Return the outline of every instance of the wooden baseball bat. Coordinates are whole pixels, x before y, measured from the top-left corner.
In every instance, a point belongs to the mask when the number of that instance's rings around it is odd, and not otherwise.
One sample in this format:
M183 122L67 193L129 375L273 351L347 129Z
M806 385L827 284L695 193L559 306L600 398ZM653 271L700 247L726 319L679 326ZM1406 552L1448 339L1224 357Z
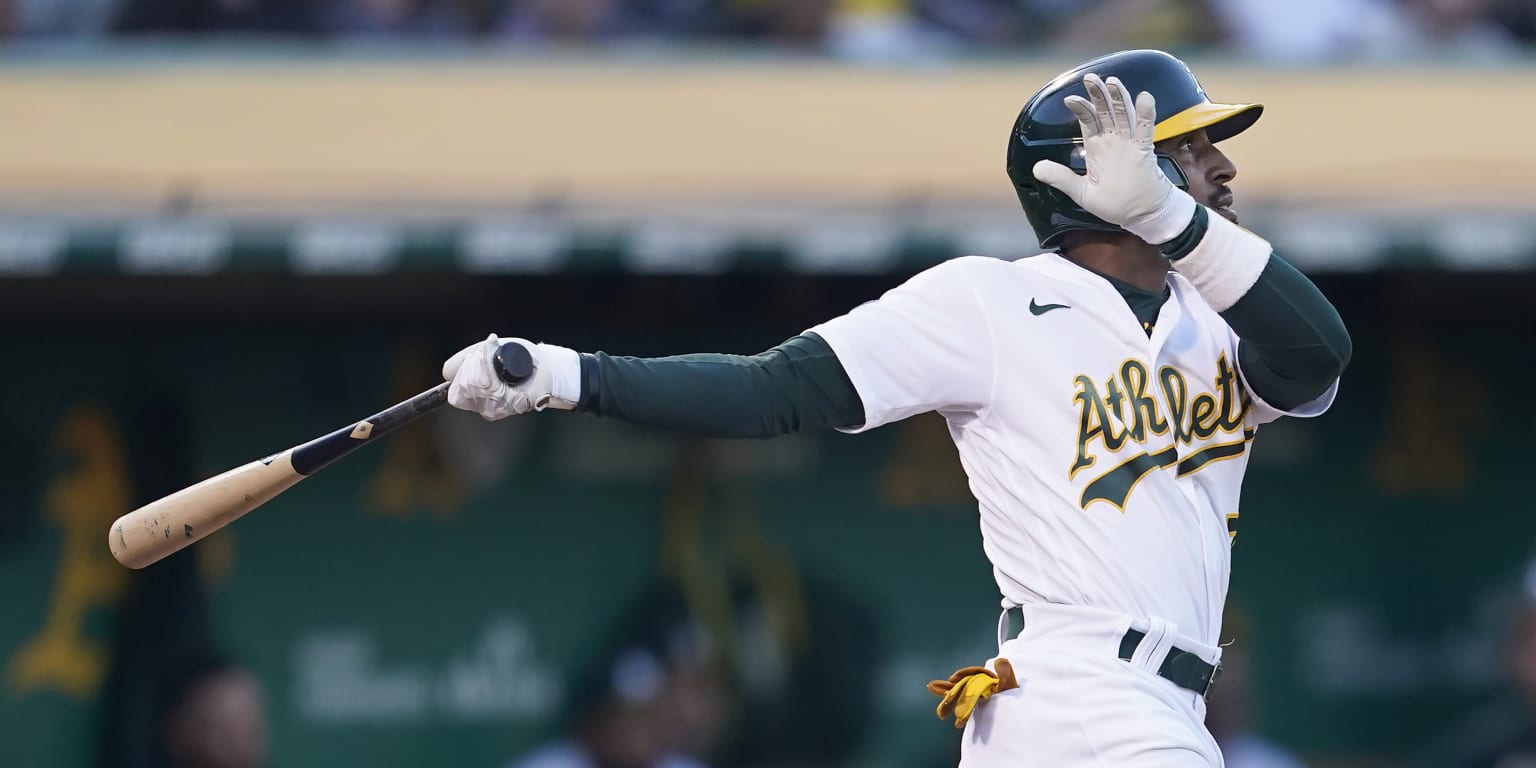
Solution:
M295 447L227 471L145 505L116 519L109 532L109 548L116 559L128 568L144 568L228 525L327 465L369 443L446 405L448 384L444 383L362 420ZM531 356L523 345L511 341L501 346L493 360L498 378L514 385L526 380L534 371Z

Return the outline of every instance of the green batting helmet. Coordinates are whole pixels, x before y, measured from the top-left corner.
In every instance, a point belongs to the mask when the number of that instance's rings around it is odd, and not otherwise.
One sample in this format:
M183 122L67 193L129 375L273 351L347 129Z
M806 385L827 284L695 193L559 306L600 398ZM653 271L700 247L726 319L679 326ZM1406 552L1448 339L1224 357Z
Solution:
M1153 140L1160 141L1204 128L1213 143L1243 132L1259 118L1263 105L1212 103L1186 64L1168 53L1154 50L1130 50L1094 59L1057 76L1026 103L1013 126L1007 149L1007 173L1042 246L1053 249L1065 233L1075 230L1124 231L1086 211L1064 193L1034 178L1032 167L1040 160L1055 160L1081 173L1086 171L1079 123L1063 102L1067 95L1088 96L1081 80L1087 73L1118 77L1133 95L1146 91L1155 98L1158 117ZM1178 188L1188 189L1188 179L1173 156L1157 152L1158 163Z

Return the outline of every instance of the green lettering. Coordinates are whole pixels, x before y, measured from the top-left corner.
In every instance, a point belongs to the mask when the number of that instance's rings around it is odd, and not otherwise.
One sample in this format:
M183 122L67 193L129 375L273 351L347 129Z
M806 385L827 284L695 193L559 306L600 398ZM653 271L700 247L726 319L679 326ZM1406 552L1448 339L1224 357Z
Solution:
M1110 417L1109 408L1093 380L1086 375L1080 375L1075 378L1078 389L1074 397L1080 412L1080 425L1076 458L1069 472L1069 478L1081 469L1092 465L1096 459L1088 453L1088 445L1097 437L1108 452L1118 451L1125 443L1129 430L1116 432L1114 422Z
M1146 366L1139 360L1131 359L1121 365L1120 376L1125 384L1131 406L1134 424L1133 431L1137 442L1144 442L1148 435L1148 429L1152 435L1165 434L1169 425L1159 417L1156 399L1147 394L1147 390L1149 378Z
M1106 400L1107 407L1122 424L1126 423L1124 407L1126 398L1121 389L1120 383L1112 376L1106 383L1106 389L1108 393ZM1134 434L1135 428L1130 428L1127 433Z
M1217 360L1218 374L1215 381L1222 406L1221 415L1217 423L1218 428L1224 432L1236 432L1242 428L1251 405L1251 399L1242 391L1235 371L1228 362L1224 351Z
M1096 459L1088 453L1088 444L1092 438L1103 431L1102 420L1099 416L1102 406L1096 387L1092 379L1085 375L1078 375L1075 379L1078 389L1074 397L1079 409L1079 431L1076 457L1069 471L1069 478L1073 476L1080 470L1094 464Z
M1218 410L1216 398L1207 393L1202 393L1194 398L1191 405L1191 431L1194 436L1202 439L1207 438L1216 433L1218 424Z
M1191 440L1190 425L1187 419L1188 397L1187 383L1182 373L1173 367L1165 366L1159 370L1159 378L1170 413L1170 422L1174 432L1174 440L1178 443L1188 444Z

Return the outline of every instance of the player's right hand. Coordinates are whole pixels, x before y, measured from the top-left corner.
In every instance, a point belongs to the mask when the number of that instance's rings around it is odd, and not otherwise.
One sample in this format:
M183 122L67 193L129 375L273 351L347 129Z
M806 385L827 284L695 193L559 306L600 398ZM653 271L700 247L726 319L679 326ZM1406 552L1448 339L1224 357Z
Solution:
M1110 77L1107 82L1090 72L1083 80L1089 99L1073 95L1065 97L1065 104L1078 120L1082 134L1086 174L1079 175L1065 165L1043 159L1032 168L1035 178L1064 192L1087 211L1112 224L1120 226L1150 244L1159 245L1175 238L1189 225L1197 205L1190 195L1174 186L1159 167L1153 147L1157 108L1152 94L1143 91L1133 101L1128 89L1118 78Z
M573 409L579 396L579 377L580 365L578 352L550 344L538 344L519 338L502 339L493 333L484 340L464 348L445 361L442 370L443 379L449 381L448 402L453 407L477 413L489 421L548 408ZM502 343L518 343L527 348L533 360L533 372L525 381L515 385L504 382L496 375L494 358Z

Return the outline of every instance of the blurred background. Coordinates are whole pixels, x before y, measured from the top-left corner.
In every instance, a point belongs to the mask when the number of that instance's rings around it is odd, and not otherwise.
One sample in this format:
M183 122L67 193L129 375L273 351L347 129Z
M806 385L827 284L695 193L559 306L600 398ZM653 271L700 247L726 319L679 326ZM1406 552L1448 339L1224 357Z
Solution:
M634 768L954 765L959 741L922 685L993 654L997 602L970 498L940 419L923 416L858 437L816 434L763 442L708 442L572 414L487 423L463 413L440 413L331 468L199 546L139 573L118 567L104 545L108 522L140 503L359 418L434 384L442 358L491 331L619 354L760 351L953 255L1024 258L1038 249L1002 172L1005 136L1022 102L1052 75L1088 57L1127 47L1162 47L1188 58L1216 100L1265 102L1264 120L1223 147L1239 168L1237 210L1321 285L1348 320L1357 350L1334 410L1319 421L1265 426L1246 484L1225 638L1236 640L1210 714L1231 766L1536 766L1536 576L1529 437L1536 269L1535 2L1499 0L0 0L0 435L0 766L464 766Z

